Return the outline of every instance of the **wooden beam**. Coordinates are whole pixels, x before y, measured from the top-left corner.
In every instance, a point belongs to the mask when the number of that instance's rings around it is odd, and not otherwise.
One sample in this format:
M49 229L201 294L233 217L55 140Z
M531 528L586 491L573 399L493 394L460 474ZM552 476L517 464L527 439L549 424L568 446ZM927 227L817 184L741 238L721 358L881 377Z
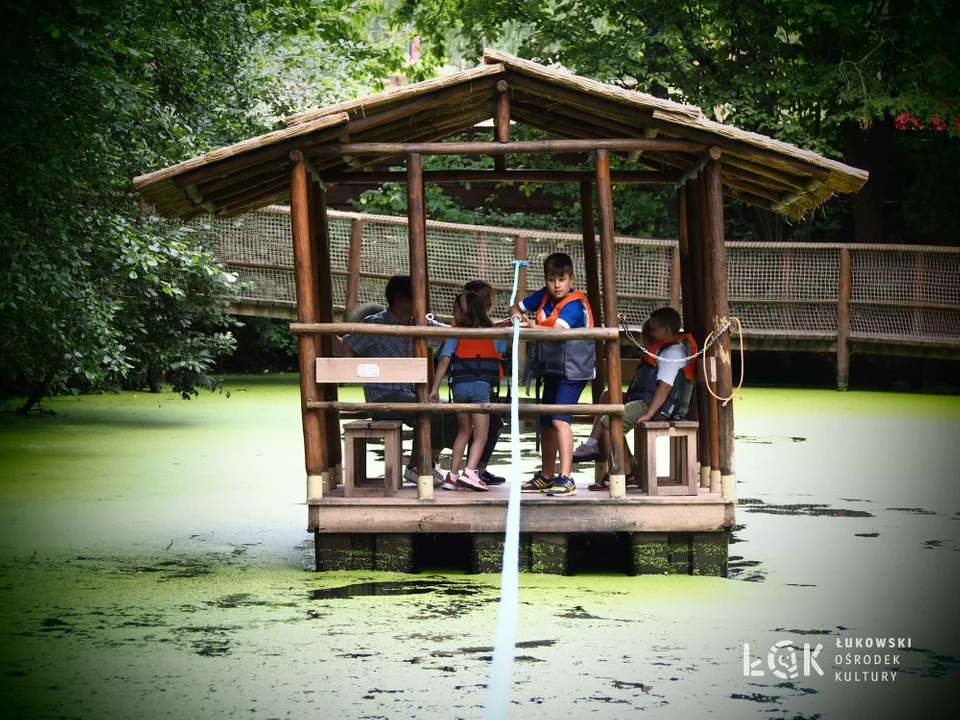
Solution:
M510 98L508 92L508 83L502 79L496 85L494 116L495 126L495 138L497 142L506 143L510 141ZM495 170L502 171L506 170L505 156L497 155L494 159Z
M290 168L291 223L295 264L295 272L298 321L315 324L319 319L318 295L311 237L310 206L306 168L301 158L293 157ZM310 409L309 404L320 400L314 374L316 359L316 343L312 337L304 335L299 338L299 359L302 420L308 500L321 497L329 481L325 421L324 414Z
M682 319L684 331L697 335L694 325L695 313L693 307L695 295L692 278L689 220L689 213L687 203L688 188L693 185L679 187L677 195L678 219L678 244L673 255L679 264L680 299L682 304ZM688 419L698 421L698 461L701 465L700 482L701 487L709 487L709 475L703 472L703 450L700 439L703 435L703 426L706 420L705 415L701 421L700 407L702 404L703 386L695 384L688 413Z
M809 190L821 182L815 178L804 177L777 169L739 156L733 153L728 153L724 160L724 174L730 174L730 168L734 167L781 183L793 188Z
M257 208L287 199L289 195L289 188L283 187L276 189L263 190L240 198L236 201L218 209L214 206L210 208L204 208L209 212L221 218L226 218L241 214Z
M575 183L592 182L595 173L588 171L575 171L542 169L530 169L526 170L467 170L423 171L424 182L439 184L451 184L467 182L474 184L513 182ZM327 185L346 184L377 184L387 182L406 182L406 172L392 171L376 171L374 172L350 172L324 173L323 178ZM680 174L671 172L641 171L629 171L611 171L611 179L614 184L638 184L649 185L677 183Z
M717 160L721 157L722 151L718 146L711 146L708 150L701 155L696 162L685 171L677 181L677 185L682 185L691 179L696 177L702 171L708 160L712 159Z
M458 327L373 325L366 323L329 323L323 324L315 323L295 323L290 325L290 332L299 335L324 334L361 334L403 337L435 338L512 339L514 330L508 327L496 328L462 328ZM564 339L617 340L619 336L614 317L614 325L605 327L564 329ZM555 340L557 330L550 328L533 327L520 329L520 340Z
M362 246L364 221L359 218L354 218L351 223L351 231L348 255L348 277L345 296L345 314L349 314L356 307L358 300L360 277L360 269L362 257Z
M760 198L769 201L771 210L777 211L778 207L781 209L786 206L782 203L780 192L736 178L731 177L727 177L721 181L729 188L747 196Z
M729 320L726 259L723 220L723 194L720 162L711 160L707 165L705 175L708 217L709 221L707 238L711 248L712 274L710 281L713 294L714 306L712 325L714 330L718 330ZM736 499L735 477L734 422L732 402L728 402L719 408L720 471L724 484L724 497ZM732 395L732 369L730 331L723 333L715 344L717 361L717 391L720 396L726 398Z
M806 161L752 145L743 141L729 138L685 124L654 117L653 111L631 108L609 100L598 98L579 91L552 85L543 81L518 74L508 74L508 79L514 88L560 101L592 112L597 115L617 120L633 126L649 127L670 134L690 139L706 147L713 145L719 146L725 151L734 152L755 163L806 176L812 176L818 180L827 181L831 171Z
M696 185L698 192L702 249L701 254L703 286L700 296L701 304L700 316L701 320L700 332L705 341L714 329L713 320L716 306L712 281L714 270L714 249L711 242L711 219L709 215L709 204L706 193L707 183L706 177L702 174L697 178ZM707 353L707 375L705 379L705 389L713 389L712 393L708 392L705 399L708 422L708 455L711 469L710 480L711 492L718 492L721 486L720 433L718 402L714 396L716 392L716 381L711 372L717 365L717 347L715 343Z
M837 389L842 392L849 388L849 356L850 303L852 270L851 254L849 248L840 248L840 268L837 310L838 329L837 340Z
M615 331L618 326L618 310L616 276L616 250L614 236L613 208L609 153L607 149L598 149L596 153L596 179L603 281L604 326ZM625 497L624 458L624 429L622 416L611 415L609 419L609 449L608 456L611 497ZM622 404L622 383L619 340L610 339L606 345L606 360L608 395L610 402L617 405Z
M681 276L681 270L680 251L678 245L670 249L671 263L671 269L669 279L669 295L670 297L669 306L681 313L681 287L682 283Z
M414 115L422 110L462 99L474 93L484 92L495 86L496 77L484 77L471 82L431 92L369 115L354 118L341 125L326 128L241 154L182 173L173 178L174 185L181 188L230 174L236 171L280 158L292 150L335 139L344 135L351 135L370 128Z
M283 157L272 161L252 166L244 170L234 173L227 177L216 178L200 184L186 187L185 191L189 194L189 188L193 186L200 195L214 193L234 186L243 181L256 181L262 177L278 173L288 174L289 162L289 157Z
M423 193L422 160L420 154L411 153L407 155L407 181L409 260L413 309L413 317L419 329L426 329L427 299L427 258L425 224L425 209ZM433 479L431 450L430 416L421 411L416 417L415 437L418 453L415 459L419 473L417 484L418 499L429 499L433 497ZM429 350L426 336L420 335L413 338L413 355L418 358L429 358ZM425 384L417 384L416 391L418 404L427 404L429 390Z
M588 180L580 183L581 221L588 301L594 314L595 324L603 325L603 307L601 297L600 274L598 260L598 251L594 227L593 183ZM604 341L598 340L595 342L596 364L596 375L592 383L592 402L599 405L606 383L606 371L604 353ZM595 482L599 482L608 469L609 444L603 434L599 440L599 449L601 461L594 465Z
M409 130L404 133L397 133L398 138L407 143L429 143L446 138L454 131L464 126L471 126L483 118L478 115L465 120L461 117L455 124L451 123L450 127L437 127L430 124L424 125L426 131L410 137ZM317 157L315 166L320 173L324 174L332 168L345 168L342 157ZM358 170L362 170L387 160L395 155L370 155L358 157L359 165L354 165ZM404 155L404 153L397 153L396 155Z
M318 316L321 323L334 321L333 277L330 250L330 242L325 189L318 183L314 182L311 186L311 204L312 236L319 297ZM330 489L337 485L342 465L342 451L339 413L335 410L329 410L325 412L324 422L326 433L327 465L330 472ZM331 336L316 336L318 357L333 357L332 340ZM326 384L323 389L324 400L331 401L338 401L338 386L334 384Z
M309 405L311 409L324 411L332 409L344 412L387 413L417 413L429 419L429 413L468 413L510 415L511 405L507 403L442 403L420 402L413 403L381 402L338 402L334 403L319 401ZM624 404L555 404L519 403L519 413L524 416L548 414L574 414L594 416L610 415L612 419L623 415Z
M729 178L737 179L754 185L781 192L788 192L797 188L782 181L764 176L738 167L733 165L729 162L730 154L724 159L723 170L724 183L726 184Z
M490 114L485 106L470 105L458 107L454 110L436 114L425 113L418 117L406 118L387 126L373 128L369 131L352 135L351 142L363 143L374 142L433 142L428 138L441 139L458 130L469 128ZM343 157L318 157L314 158L314 166L321 173L330 168L344 165ZM380 156L357 158L362 166L367 166L381 160ZM338 138L338 142L345 142Z
M587 296L597 325L603 325L603 308L601 298L600 273L598 259L598 251L594 227L594 214L592 181L580 182L581 221L586 278ZM597 372L592 384L592 398L594 403L598 403L605 386L604 352L604 341L596 340Z
M703 266L703 236L699 182L691 182L683 187L685 203L686 228L689 252L689 274L690 280L689 315L684 315L685 328L699 340L700 344L704 345L703 294L704 283ZM710 422L708 402L711 397L704 386L706 378L697 373L696 397L698 416L700 424L698 438L698 454L701 467L701 485L709 488L710 458ZM684 294L686 304L686 288Z
M537 154L590 152L602 149L609 151L651 150L658 151L700 152L705 148L701 143L680 139L658 138L623 138L619 139L518 141L506 143L492 142L389 143L333 143L311 147L310 156L375 155L414 154L427 155L494 155L511 153L518 154Z
M206 203L211 203L216 206L223 207L233 204L244 198L267 191L275 191L286 187L289 182L289 172L287 168L281 168L271 175L257 177L245 182L217 191L213 191L203 195L198 195L195 201L199 205Z

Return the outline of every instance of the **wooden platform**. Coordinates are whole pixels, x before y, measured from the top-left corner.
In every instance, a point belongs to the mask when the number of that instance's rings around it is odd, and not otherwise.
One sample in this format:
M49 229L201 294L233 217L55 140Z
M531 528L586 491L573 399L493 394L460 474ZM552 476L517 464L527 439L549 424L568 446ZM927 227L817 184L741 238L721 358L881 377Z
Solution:
M549 498L543 494L523 494L521 509L521 533L607 533L612 532L655 533L713 532L731 528L734 524L735 504L702 487L699 496L667 496L649 497L634 487L629 488L625 498L611 499L607 493L587 491L587 482L582 482L575 497ZM312 532L345 534L364 533L503 533L505 529L509 485L498 486L485 493L467 490L447 491L436 487L433 500L417 500L415 486L405 485L394 498L374 495L344 498L341 487L309 508L308 530Z

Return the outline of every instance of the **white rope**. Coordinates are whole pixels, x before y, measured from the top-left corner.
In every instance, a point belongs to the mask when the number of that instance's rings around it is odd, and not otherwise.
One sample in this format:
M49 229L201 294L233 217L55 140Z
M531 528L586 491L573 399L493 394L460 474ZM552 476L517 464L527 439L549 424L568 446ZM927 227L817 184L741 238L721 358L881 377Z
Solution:
M508 717L518 623L519 603L519 535L521 474L520 469L519 372L519 345L520 317L514 316L511 320L513 327L511 378L511 477L502 565L499 615L484 717L490 720L499 720ZM518 287L519 269L527 261L514 261L515 269L513 288L510 301L511 308L515 303Z

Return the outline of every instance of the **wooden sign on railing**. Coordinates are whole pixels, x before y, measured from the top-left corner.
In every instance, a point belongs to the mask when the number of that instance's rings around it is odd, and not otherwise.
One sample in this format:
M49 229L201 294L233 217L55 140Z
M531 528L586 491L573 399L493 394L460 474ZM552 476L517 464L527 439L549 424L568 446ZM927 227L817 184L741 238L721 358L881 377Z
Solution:
M316 359L316 380L317 384L338 383L363 384L368 383L426 383L428 379L428 360L424 358L331 358L323 357Z

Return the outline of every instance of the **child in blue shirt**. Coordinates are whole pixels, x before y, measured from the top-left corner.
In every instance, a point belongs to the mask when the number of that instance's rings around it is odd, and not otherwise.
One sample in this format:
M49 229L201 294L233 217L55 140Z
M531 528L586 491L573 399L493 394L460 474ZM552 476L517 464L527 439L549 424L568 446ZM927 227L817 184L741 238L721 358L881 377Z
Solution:
M510 314L522 317L523 313L535 312L537 326L555 328L562 336L562 330L593 326L592 312L585 294L572 288L574 279L572 259L565 253L554 253L544 260L545 287L510 308ZM539 370L544 377L543 404L576 404L588 381L595 377L596 369L595 343L590 340L565 340L539 341L537 355ZM521 487L522 492L545 492L550 498L576 495L576 484L571 476L573 457L572 415L567 414L541 415L539 420L543 453L541 470ZM558 454L561 472L555 473ZM529 322L523 319L523 324L529 326Z

